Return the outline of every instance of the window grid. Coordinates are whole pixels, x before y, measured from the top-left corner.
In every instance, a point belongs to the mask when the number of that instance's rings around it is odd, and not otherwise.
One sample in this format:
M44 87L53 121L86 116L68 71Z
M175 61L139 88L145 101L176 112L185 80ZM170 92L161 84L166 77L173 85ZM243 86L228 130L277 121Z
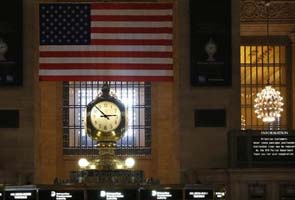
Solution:
M110 92L115 94L122 102L126 106L128 115L128 128L124 135L117 143L116 153L119 155L146 155L151 153L151 84L142 82L110 82L111 91ZM94 156L98 155L98 150L96 146L96 141L92 140L86 133L84 129L84 121L86 106L89 102L95 98L98 93L100 93L103 82L63 82L63 139L64 155L81 155Z
M285 45L273 44L268 45L262 44L253 45L253 41L252 44L245 44L240 47L240 57L241 89L241 129L287 129L287 101L286 66L287 68L286 61L287 57ZM268 84L275 88L277 90L281 92L281 95L284 99L284 105L283 110L282 117L275 122L271 124L263 123L261 119L257 119L256 115L254 111L254 99L256 98L256 94L262 90Z

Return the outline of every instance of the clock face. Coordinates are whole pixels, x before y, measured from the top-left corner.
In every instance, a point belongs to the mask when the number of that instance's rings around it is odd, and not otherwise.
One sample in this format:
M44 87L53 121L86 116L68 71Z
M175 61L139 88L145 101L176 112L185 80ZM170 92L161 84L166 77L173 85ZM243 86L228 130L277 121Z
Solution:
M121 112L118 106L115 104L109 101L102 101L93 106L91 110L90 115L90 119L93 126L98 130L102 132L109 132L114 130L120 125L121 119Z

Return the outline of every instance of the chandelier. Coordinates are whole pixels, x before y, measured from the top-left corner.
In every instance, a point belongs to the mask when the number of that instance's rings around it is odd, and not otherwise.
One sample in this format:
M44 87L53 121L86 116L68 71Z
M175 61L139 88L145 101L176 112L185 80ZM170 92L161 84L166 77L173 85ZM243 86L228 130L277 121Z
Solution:
M257 93L257 95L254 101L255 102L254 107L257 118L262 119L263 122L270 123L275 121L275 118L278 118L282 115L280 114L283 110L282 106L284 105L282 101L283 97L280 96L280 92L276 90L269 85L267 85L261 92Z
M268 123L274 122L276 118L282 117L281 116L281 114L280 114L283 110L282 106L284 105L282 101L284 99L280 96L280 92L271 87L268 80L268 82L264 89L261 90L261 92L257 93L256 97L254 101L254 110L257 116L257 118L262 119L263 122ZM270 45L269 38L269 18L268 9L270 5L270 0L267 0L265 6L266 6L267 24L266 22L267 34L267 39L268 43L267 46L268 66L268 76L270 76L269 73L269 64L270 66L269 57L270 53L269 46Z

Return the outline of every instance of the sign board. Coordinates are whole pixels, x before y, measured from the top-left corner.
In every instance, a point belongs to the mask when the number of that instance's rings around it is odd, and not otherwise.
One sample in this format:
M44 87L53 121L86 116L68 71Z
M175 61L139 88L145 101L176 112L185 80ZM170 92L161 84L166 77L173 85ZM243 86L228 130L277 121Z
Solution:
M185 200L213 200L213 190L211 189L185 189Z
M23 8L22 3L24 1L16 0L10 0L1 5L0 10L0 86L13 86L22 84L22 69L23 62L22 60L23 56L22 49L23 51L22 32L22 26L23 22L22 9Z
M5 191L5 200L36 200L36 191L30 190L16 190L12 191Z
M226 192L224 191L215 191L214 194L216 200L224 200L227 198L225 198L226 196Z
M140 200L182 200L183 195L182 194L182 189L165 189L159 188L161 189L154 188L156 189L141 189L139 190Z
M46 200L83 200L84 198L84 191L82 190L53 190L55 189L49 190L45 190L41 189L43 190L39 190L39 199Z
M295 166L295 131L280 130L254 131L247 130L243 131L238 131L230 133L230 155L231 159L230 163L232 167L286 167Z
M137 200L137 189L110 189L106 190L102 189L103 190L87 190L87 199L90 200Z
M227 0L190 0L190 64L191 86L224 86L231 85L231 42L231 1Z
M271 161L271 162L275 161L280 162L290 162L294 161L295 157L295 135L291 135L286 131L263 131L262 130L261 135L252 137L252 151L253 161L262 161L266 162Z

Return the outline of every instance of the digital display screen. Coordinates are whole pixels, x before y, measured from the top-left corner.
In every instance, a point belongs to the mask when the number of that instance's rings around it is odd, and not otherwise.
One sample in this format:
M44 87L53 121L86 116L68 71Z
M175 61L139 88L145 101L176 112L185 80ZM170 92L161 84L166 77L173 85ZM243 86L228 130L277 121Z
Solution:
M39 190L39 199L42 200L83 200L84 198L84 191L82 190Z
M90 200L137 200L137 189L127 189L109 190L105 190L101 189L103 190L88 190L87 193L87 199Z
M140 199L143 200L182 200L182 190L180 189L141 189L140 192Z
M185 189L185 200L202 200L200 199L205 200L213 200L213 190L211 189Z
M289 161L293 161L294 163L295 157L295 135L292 136L288 135L288 131L267 131L263 132L262 130L262 134L259 136L253 136L252 141L252 152L253 160L256 161L276 161L280 162Z
M5 199L8 200L35 200L36 198L36 191L28 190L21 190L17 191L5 191Z

